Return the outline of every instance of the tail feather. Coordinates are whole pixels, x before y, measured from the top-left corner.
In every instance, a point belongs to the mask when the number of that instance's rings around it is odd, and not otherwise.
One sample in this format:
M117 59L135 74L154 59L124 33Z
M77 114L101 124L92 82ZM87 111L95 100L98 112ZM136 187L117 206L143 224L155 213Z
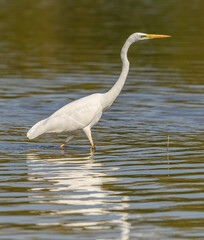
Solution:
M38 122L27 132L27 136L29 139L33 139L43 134L43 132L44 134L46 130L45 127L45 123L47 119L43 119L45 120L42 120Z

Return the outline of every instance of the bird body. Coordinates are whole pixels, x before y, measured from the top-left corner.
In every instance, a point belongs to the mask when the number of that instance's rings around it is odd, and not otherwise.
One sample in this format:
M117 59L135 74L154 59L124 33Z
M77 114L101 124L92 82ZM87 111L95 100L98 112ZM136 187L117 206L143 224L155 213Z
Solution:
M104 93L96 93L79 99L67 104L55 112L49 117L36 123L32 128L28 131L27 136L29 139L33 139L45 133L60 133L67 132L68 136L64 144L60 145L62 147L75 135L78 130L83 130L87 136L90 142L92 147L92 151L94 151L94 145L91 134L91 129L100 119L102 115L103 111L110 107L119 94L122 89L128 74L129 68L129 62L127 58L127 52L131 44L137 41L142 40L154 38L159 38L170 37L167 35L160 35L140 33L134 33L128 38L123 46L121 51L122 69L121 73L118 79L112 88L108 92Z
M90 126L90 128L98 122L102 114L103 109L101 103L101 98L102 94L97 93L79 99L67 104L55 112L49 117L36 123L29 131L26 136L30 139L33 139L45 133L56 133L69 132L73 133L78 130Z

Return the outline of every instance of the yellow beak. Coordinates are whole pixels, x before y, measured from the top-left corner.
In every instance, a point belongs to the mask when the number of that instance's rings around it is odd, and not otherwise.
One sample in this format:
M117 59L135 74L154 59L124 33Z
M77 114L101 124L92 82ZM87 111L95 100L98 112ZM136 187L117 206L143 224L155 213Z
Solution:
M146 37L154 39L152 38L163 38L172 37L169 35L165 35L151 34L147 34Z

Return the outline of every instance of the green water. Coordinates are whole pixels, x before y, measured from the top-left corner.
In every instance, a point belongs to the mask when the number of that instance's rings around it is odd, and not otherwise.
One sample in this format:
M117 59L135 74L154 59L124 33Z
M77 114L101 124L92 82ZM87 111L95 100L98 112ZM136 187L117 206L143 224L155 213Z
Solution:
M203 110L204 94L203 90L204 38L203 20L204 1L160 0L95 1L31 0L7 1L0 0L0 145L0 239L76 239L90 240L177 239L204 239L204 233L204 187ZM93 129L93 136L97 151L91 156L90 145L83 133L74 138L63 151L59 147L67 135L48 135L29 141L26 137L26 133L33 124L49 115L62 106L73 100L95 92L105 92L114 84L121 70L120 50L127 37L134 32L142 32L172 35L172 38L141 42L134 45L129 49L130 71L124 89L112 107L105 112L101 120ZM167 151L168 135L169 146Z

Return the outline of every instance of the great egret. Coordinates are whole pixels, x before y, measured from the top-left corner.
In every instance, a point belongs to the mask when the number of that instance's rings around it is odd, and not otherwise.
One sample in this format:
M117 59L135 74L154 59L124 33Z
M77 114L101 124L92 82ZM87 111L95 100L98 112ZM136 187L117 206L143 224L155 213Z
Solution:
M129 68L129 62L127 56L127 52L131 44L137 41L149 39L171 37L167 35L149 34L143 33L134 33L130 35L123 46L121 51L122 69L121 73L117 81L114 85L108 92L104 93L96 93L82 98L74 101L64 106L55 112L49 117L38 122L28 131L27 136L29 139L33 139L45 133L59 133L66 132L68 136L63 144L61 144L61 148L75 135L78 130L83 130L91 144L92 150L93 152L95 148L91 133L91 129L100 119L102 115L103 111L110 107L121 91L126 80L128 74Z

